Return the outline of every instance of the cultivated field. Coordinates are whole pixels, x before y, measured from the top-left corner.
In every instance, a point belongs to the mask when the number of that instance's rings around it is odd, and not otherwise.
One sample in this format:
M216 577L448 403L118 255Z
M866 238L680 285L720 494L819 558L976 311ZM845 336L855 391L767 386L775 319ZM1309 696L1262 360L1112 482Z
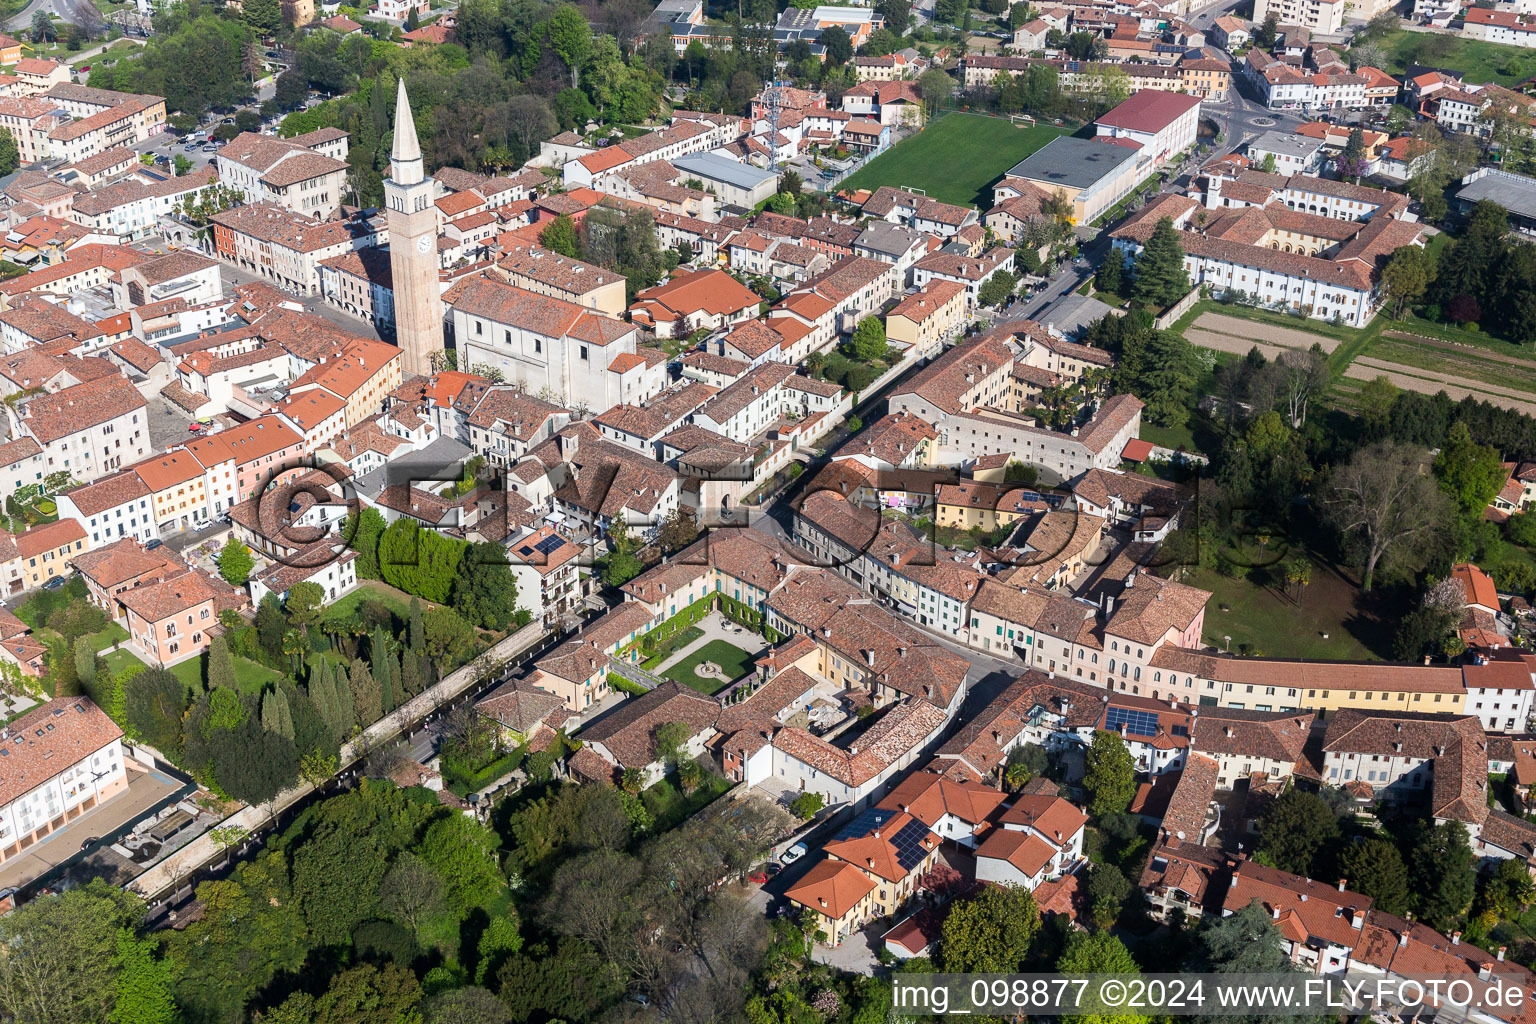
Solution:
M1010 167L1069 130L1052 126L1017 126L1005 119L955 112L932 122L928 127L895 145L841 183L839 189L875 189L884 185L921 189L931 197L954 204L990 208L990 186Z
M1255 347L1268 359L1273 360L1286 351L1308 351L1314 343L1320 345L1323 351L1331 354L1341 341L1332 337L1207 311L1199 317L1184 334L1193 345L1242 356Z

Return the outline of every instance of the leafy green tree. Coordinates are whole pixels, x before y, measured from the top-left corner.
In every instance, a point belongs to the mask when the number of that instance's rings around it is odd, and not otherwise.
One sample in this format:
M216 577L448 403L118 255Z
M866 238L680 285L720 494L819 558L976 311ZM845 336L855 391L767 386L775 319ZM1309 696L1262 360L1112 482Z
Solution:
M1465 422L1459 421L1452 425L1434 463L1434 469L1441 486L1464 515L1480 515L1503 485L1506 475L1498 452L1490 446L1475 443Z
M1000 306L1011 298L1018 281L1017 277L1008 271L1000 270L993 274L978 292L978 304L985 306Z
M220 688L237 689L238 685L233 659L225 636L220 635L211 638L207 658L207 682L210 689Z
M474 654L476 643L476 635L473 627L449 607L437 607L429 610L424 617L426 637L425 653L439 665L456 666L468 661Z
M888 344L884 326L877 317L869 316L859 322L852 336L849 352L851 358L864 363L872 363L881 361L887 356Z
M1420 920L1443 932L1453 931L1472 901L1476 888L1477 859L1473 853L1465 826L1454 820L1435 826L1425 827L1409 858L1410 899Z
M433 869L445 882L447 903L450 909L461 917L471 909L485 904L504 884L497 866L496 853L501 841L494 831L463 815L458 814L437 820L425 832L417 851L423 862Z
M252 0L241 5L241 15L254 32L262 36L272 36L282 27L282 12L279 0Z
M387 526L382 514L375 507L369 507L358 513L350 513L342 532L349 545L358 555L355 565L358 578L383 579L379 567L378 551L379 541Z
M574 222L568 215L559 214L539 234L540 246L571 258L578 258L580 249L577 230Z
M1171 218L1163 217L1159 222L1135 259L1132 297L1157 310L1170 306L1189 292L1191 286L1184 262L1184 252Z
M1019 971L1029 955L1031 946L1040 928L1039 909L1030 893L1022 888L1010 886L987 886L975 895L953 904L943 922L939 950L939 962L945 972L1009 973Z
M405 968L393 963L386 963L382 967L366 964L352 968L334 976L326 992L316 999L314 1024L409 1024L421 1020L419 1009L423 994L415 975Z
M379 556L380 570L385 582L427 601L440 604L449 600L459 563L468 545L432 530L422 530L416 520L404 516L389 525L379 540Z
M1316 795L1292 788L1273 803L1259 823L1260 848L1272 861L1276 867L1299 875L1310 876L1321 855L1338 837L1337 819L1327 803Z
M318 620L325 607L326 595L324 588L311 581L302 581L289 588L284 604L289 624L307 637L310 626Z
M930 117L952 94L954 87L954 79L946 72L936 68L923 73L918 80L918 89ZM965 0L937 0L941 9L946 2L958 3L963 8Z
M1339 856L1339 871L1349 882L1350 888L1371 897L1377 909L1388 913L1400 915L1408 909L1409 890L1407 870L1396 846L1391 842L1380 839L1370 839L1348 845Z
M188 1021L231 1021L244 1019L249 1002L279 974L299 971L310 948L310 937L289 886L287 864L281 855L270 854L237 866L231 878L201 884L196 892L204 910L203 917L183 930L168 929L164 934L166 959L177 965L176 1000Z
M818 40L825 48L827 67L840 67L853 57L853 44L846 30L839 26L834 25L822 30Z
M656 727L654 737L656 758L670 767L675 767L685 755L686 746L694 734L694 729L688 723L677 721L663 723Z
M425 1024L512 1024L512 1018L507 1007L488 990L477 986L466 986L435 995L428 1000L425 1006Z
M218 560L220 575L232 586L243 586L248 580L255 562L248 548L242 543L231 538L222 548Z
M1188 419L1200 373L1199 359L1191 344L1176 332L1151 330L1147 325L1138 329L1133 325L1124 341L1114 379L1121 389L1133 394L1146 405L1144 416L1155 424L1172 427L1183 425Z
M574 5L564 4L556 8L543 25L544 35L551 49L565 64L570 71L572 88L579 85L579 74L593 48L593 33L586 19Z
M116 958L117 968L115 1002L112 1012L108 1017L109 1024L175 1024L179 1019L173 996L174 964L155 958L152 944L135 938L130 930L119 931Z
M1124 811L1130 804L1136 789L1134 760L1118 733L1097 729L1085 754L1085 772L1083 784L1089 795L1089 810L1095 816Z
M248 711L243 721L224 735L210 740L213 773L220 787L232 797L252 805L265 804L298 779L299 755L291 739L263 728L258 716Z
M802 820L809 820L822 810L824 806L824 799L821 794L808 791L798 795L790 805L790 811Z
M605 564L603 574L604 582L612 587L618 587L639 575L643 567L636 551L638 544L626 527L622 527L621 531L613 533L610 537L611 550Z
M1093 921L1101 929L1110 928L1116 923L1127 899L1131 895L1132 885L1121 870L1112 864L1094 864L1088 878L1087 890Z
M1410 245L1398 249L1389 259L1382 271L1381 282L1388 301L1392 303L1394 320L1400 318L1405 306L1411 306L1425 295L1433 277L1434 267L1433 260L1426 249L1419 246Z
M84 692L94 697L94 689L97 678L96 652L89 637L81 636L75 640L73 648L76 676ZM98 700L98 704L104 703Z
M1140 967L1121 941L1109 932L1100 930L1092 933L1074 932L1067 941L1065 948L1056 963L1056 970L1062 974L1077 975L1090 974L1141 975ZM1142 1015L1122 1012L1105 1014L1067 1015L1062 1018L1064 1024L1141 1024L1149 1019Z
M454 609L471 623L492 630L504 630L512 621L517 611L517 587L503 548L498 543L482 542L469 545L460 560L451 595Z
M186 686L172 673L162 668L152 667L129 678L124 684L124 713L131 731L145 743L172 759L180 758L182 750L182 720L188 704Z
M125 930L137 927L142 917L142 904L137 897L97 879L77 888L31 900L0 919L0 940L7 952L0 960L0 1010L8 1020L70 1024L90 1024L110 1018L118 1004L118 984L124 969L119 946Z
M407 635L409 650L419 653L425 645L425 632L422 614L422 607L419 599L413 596L409 608L409 619Z
M13 133L8 129L0 129L0 174L8 174L17 170L20 165L19 151Z

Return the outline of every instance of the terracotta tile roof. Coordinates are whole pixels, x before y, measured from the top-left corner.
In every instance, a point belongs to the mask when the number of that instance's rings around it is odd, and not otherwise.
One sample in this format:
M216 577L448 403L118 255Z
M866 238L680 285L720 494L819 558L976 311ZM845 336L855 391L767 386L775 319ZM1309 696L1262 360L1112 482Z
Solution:
M925 824L910 813L896 812L873 826L864 835L828 842L822 847L828 857L842 860L890 882L902 882L923 863L921 859L908 867L902 867L902 856L906 851L897 847L894 841L904 828L915 822L920 825ZM937 851L940 840L932 831L925 830L913 840L921 850L928 852Z
M670 389L640 405L623 403L614 406L594 418L593 423L651 442L674 428L691 414L700 410L719 390L710 385L695 381L685 381L682 386Z
M640 696L633 698L582 730L582 739L589 744L601 744L622 767L643 768L655 760L655 731L659 726L673 722L685 722L697 733L712 728L719 706L715 701L680 683L668 681Z
M946 719L945 713L925 700L907 700L886 709L879 720L864 733L854 747L843 749L802 729L790 727L782 729L773 737L773 746L783 753L813 767L846 786L857 787L876 777L919 746L942 727Z
M1067 730L1093 727L1101 720L1106 690L1062 678L1053 679L1038 671L1030 670L1014 680L994 699L953 734L938 750L936 763L954 761L964 762L981 778L1007 761L1003 745L1012 743L1035 713L1050 715L1062 721L1061 728Z
M1223 903L1224 910L1237 911L1258 900L1285 937L1305 945L1317 945L1319 940L1349 949L1361 943L1364 923L1373 901L1363 894L1327 885L1244 859L1239 861Z
M19 555L23 558L29 558L85 541L86 535L83 527L76 519L63 519L51 523L35 526L13 537L13 541Z
M840 919L856 906L877 886L864 872L845 861L828 858L817 862L792 886L785 891L785 898L836 920Z
M701 313L713 315L734 315L757 307L762 299L722 270L710 269L677 274L669 281L638 293L635 305L668 311L679 318Z
M221 596L220 591L206 575L193 569L167 578L162 581L129 588L115 596L123 605L151 624L160 622L167 618L215 601Z
M7 724L7 738L0 742L0 803L8 804L84 760L97 751L122 737L122 730L87 697L64 697L49 701L25 713Z
M1007 345L1000 340L983 338L953 347L909 379L902 387L901 394L914 394L924 399L939 410L953 414L963 411L960 399L983 378L1013 364L1013 355Z
M1215 755L1249 755L1292 764L1300 758L1315 716L1313 712L1271 712L1215 707L1202 707L1193 724L1192 749Z
M1165 893L1171 891L1182 892L1207 913L1219 913L1227 891L1226 878L1227 870L1225 858L1219 850L1202 846L1191 840L1180 840L1174 837L1162 836L1148 859L1138 883L1141 889Z
M1042 794L1018 796L1014 804L998 820L999 824L1008 827L1018 826L1031 828L1041 833L1059 846L1068 842L1087 823L1087 816L1077 807L1062 797Z
M557 729L568 719L561 698L531 686L518 679L504 684L476 703L476 710L515 732L528 734L542 724L548 724Z
M1035 877L1059 852L1049 844L1033 834L1005 829L997 829L989 833L976 849L975 856L979 859L985 858L1007 861L1027 877Z
M130 469L65 492L82 515L95 515L147 496L150 492L137 473Z
M991 819L1006 799L1006 795L993 787L955 781L930 771L919 771L908 776L884 797L877 807L894 812L907 812L932 829L947 813L974 827Z

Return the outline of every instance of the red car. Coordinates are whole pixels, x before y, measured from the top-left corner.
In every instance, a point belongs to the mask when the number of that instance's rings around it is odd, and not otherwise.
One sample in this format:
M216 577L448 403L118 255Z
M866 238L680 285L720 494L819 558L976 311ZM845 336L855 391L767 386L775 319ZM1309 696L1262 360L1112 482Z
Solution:
M749 875L749 881L758 884L766 883L770 877L766 871L760 870Z

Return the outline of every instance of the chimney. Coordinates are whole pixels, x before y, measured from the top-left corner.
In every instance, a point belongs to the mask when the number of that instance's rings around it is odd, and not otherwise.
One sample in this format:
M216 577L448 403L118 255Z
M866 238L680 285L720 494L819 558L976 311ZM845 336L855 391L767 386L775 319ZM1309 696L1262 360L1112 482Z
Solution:
M1504 945L1497 948L1497 960L1500 962L1504 962L1507 949Z
M870 858L866 858L868 868L873 870L875 866L873 858L869 857Z
M867 649L864 652L866 662L868 666L873 667L874 663L874 654L873 650Z
M1272 907L1272 919L1278 920L1280 916L1280 909L1277 904L1276 906Z
M1299 898L1301 902L1305 903L1308 899L1308 894L1304 892L1299 894Z
M822 897L818 897L818 902L821 907L826 907L827 905L826 899Z
M1224 732L1226 737L1229 738L1233 737L1234 731L1230 725L1224 727Z
M1338 890L1342 892L1346 890L1347 883L1347 879L1342 878L1338 880L1337 886Z
M1229 883L1229 889L1235 889L1237 885L1238 880L1235 874L1230 877Z
M1460 930L1452 933L1451 940L1453 946L1459 945L1461 934Z
M1486 981L1491 979L1493 967L1491 963L1485 962L1479 966L1478 976L1480 980Z
M1399 947L1407 947L1409 940L1409 932L1406 930L1400 934L1398 943Z
M907 649L904 645L897 648L899 657L901 658L905 658L907 654Z

